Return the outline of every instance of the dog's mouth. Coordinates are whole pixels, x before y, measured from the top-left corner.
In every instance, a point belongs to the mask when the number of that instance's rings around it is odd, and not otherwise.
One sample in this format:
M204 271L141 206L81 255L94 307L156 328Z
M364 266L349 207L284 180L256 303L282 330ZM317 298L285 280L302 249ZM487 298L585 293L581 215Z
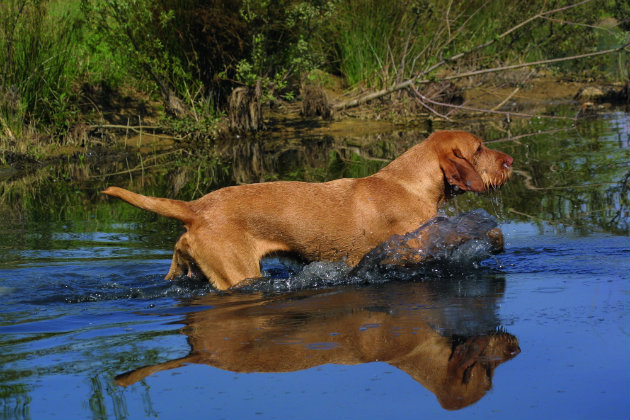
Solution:
M511 176L513 171L512 165L504 162L501 167L501 169L495 172L492 176L486 171L482 171L480 174L486 190L495 189L502 186L508 181Z

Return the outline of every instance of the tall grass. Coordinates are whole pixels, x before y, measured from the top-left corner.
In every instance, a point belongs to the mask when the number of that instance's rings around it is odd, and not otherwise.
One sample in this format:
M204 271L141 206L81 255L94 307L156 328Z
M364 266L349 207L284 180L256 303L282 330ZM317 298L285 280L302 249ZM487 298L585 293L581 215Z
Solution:
M501 25L496 8L489 2L476 1L460 2L445 2L437 0L403 1L384 2L376 0L342 0L330 29L332 35L328 42L336 47L333 52L338 68L350 85L364 84L372 88L381 88L410 77L428 68L441 59L461 52L496 36ZM492 56L493 51L485 51L485 56Z
M72 6L72 2L55 2L44 0L10 0L0 2L0 137L7 141L15 141L21 136L24 129L30 125L41 127L46 126L50 134L59 134L66 131L77 109L73 97L72 86L81 70L82 65L78 49L81 33L79 29L81 22L78 10Z
M545 10L560 9L579 2L567 0L548 1L508 2L501 0L473 0L462 2L431 0L399 1L384 2L377 0L341 0L320 46L330 58L331 69L342 74L350 86L364 85L370 88L383 88L429 69L436 63L465 52L469 52L439 68L443 71L485 68L550 58L570 56L602 48L602 40L609 40L609 46L621 46L628 34L618 28L613 29L601 27L600 22L608 17L624 18L612 2L588 2L530 22L498 40L499 35ZM618 56L603 56L596 59L576 61L553 66L558 71L593 73L619 60ZM484 48L476 48L486 43L490 44Z
M406 44L407 38L411 31L413 51L417 53L417 34L415 27L420 16L418 10L414 10L401 2L384 2L376 0L346 0L340 4L331 27L331 33L335 34L332 45L336 45L334 61L350 85L356 85L362 83L369 87L381 87L397 75L396 63L400 63L400 54Z
M621 45L627 39L630 11L626 2L619 0L587 2L546 19L539 19L500 39L499 34L541 11L573 4L576 0L532 0L527 2L495 0L444 1L438 0L289 0L278 2L258 0L0 0L0 150L26 148L24 139L31 130L44 133L48 139L60 140L81 116L82 86L99 84L109 91L128 86L145 96L162 97L166 108L179 99L189 120L205 122L221 114L234 87L251 76L254 82L268 79L271 92L292 99L307 71L319 67L342 76L347 85L381 89L425 71L425 77L437 77L437 71L426 72L435 64L466 51L471 52L438 68L450 72L565 56ZM599 77L612 74L628 78L628 54L620 54L554 66L558 72L581 72ZM620 27L598 28L599 22L611 17L622 23ZM475 47L492 40L496 41L484 49ZM242 71L245 63L252 71Z

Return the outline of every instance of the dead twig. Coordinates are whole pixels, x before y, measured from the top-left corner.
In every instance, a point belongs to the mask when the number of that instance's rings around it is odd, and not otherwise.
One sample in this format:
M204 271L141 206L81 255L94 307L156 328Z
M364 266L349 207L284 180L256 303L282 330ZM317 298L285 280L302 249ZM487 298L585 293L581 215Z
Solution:
M532 133L526 133L524 134L497 139L494 140L484 141L484 144L489 144L502 142L511 141L518 142L518 140L529 137L548 134L552 134L558 132L572 130L576 127L572 126L570 127L555 129L546 130Z
M159 129L164 128L159 126L144 126L146 125L133 126L125 124L126 125L112 124L94 124L86 126L91 129L96 128L101 128L124 129L130 129L134 131L139 132L146 129Z
M165 128L158 126L146 126L142 125L136 126L127 125L109 124L95 124L86 126L89 129L96 129L100 128L107 129L119 129L130 130L138 134L143 135L149 135L158 138L163 139L182 140L182 138L180 137L162 134L147 133L146 130L159 130Z
M474 52L478 51L491 45L534 20L544 18L552 14L558 13L584 4L592 0L583 0L583 1L551 10L541 12L528 18L509 29L493 39L470 49L442 60L407 80L381 90L364 95L358 98L338 103L333 105L333 110L342 110L358 106L373 100L390 94L396 91L410 87L415 84L427 84L436 81L429 79L423 79L423 77L449 62L453 62ZM442 81L454 80L474 76L522 68L575 60L613 53L623 50L630 46L630 42L619 47L605 50L559 58L541 60L498 67L461 73L439 79Z
M503 71L554 63L569 61L614 53L625 49L630 46L630 42L619 47L590 53L552 59L539 60L537 61L504 66L456 74L439 79L442 81L447 81L485 74L494 73ZM370 101L387 95L399 90L407 88L414 84L428 84L435 81L433 80L412 78L388 88L373 92L359 98L344 102L338 103L333 105L333 109L340 110L358 106Z
M491 109L491 111L495 111L499 109L500 108L512 98L520 89L521 88L517 87L501 102L497 105Z
M573 117L556 116L533 114L514 112L493 110L453 104L439 102L431 99L425 96L424 99L432 104L467 111L471 111L483 113L502 115L509 117L516 117L531 118L535 117L553 119L565 120L569 120L573 121L576 119Z
M531 190L537 191L550 190L559 190L574 189L585 188L598 187L610 185L615 185L615 182L599 183L586 184L574 185L556 186L544 187L537 187L533 185L533 178L527 171L514 169L513 172L523 177L524 179L525 188Z
M454 121L446 115L442 114L438 112L427 104L426 102L434 102L424 95L421 94L413 84L411 87L415 95L416 100L420 103L419 104L434 114L441 118L445 119L450 122Z
M630 42L618 47L605 50L559 58L541 60L512 65L503 66L494 68L472 71L445 77L441 79L445 81L452 80L485 74L517 69L521 68L562 62L575 60L609 54L623 50L630 46Z

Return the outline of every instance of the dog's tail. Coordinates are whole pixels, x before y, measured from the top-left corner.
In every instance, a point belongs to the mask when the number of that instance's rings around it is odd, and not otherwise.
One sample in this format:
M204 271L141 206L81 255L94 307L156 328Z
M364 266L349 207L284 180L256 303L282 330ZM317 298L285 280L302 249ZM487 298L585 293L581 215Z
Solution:
M181 221L187 225L191 224L195 215L188 202L163 198L150 197L139 194L117 187L109 187L101 193L119 198L133 205L142 209L151 211L166 217L173 218Z

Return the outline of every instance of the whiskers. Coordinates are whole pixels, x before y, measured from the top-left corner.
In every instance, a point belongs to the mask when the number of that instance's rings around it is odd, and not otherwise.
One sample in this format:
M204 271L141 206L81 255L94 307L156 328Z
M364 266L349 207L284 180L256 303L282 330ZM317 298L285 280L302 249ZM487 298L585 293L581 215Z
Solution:
M507 168L506 170L502 170L495 172L492 176L485 171L480 174L482 180L487 191L494 190L500 187L507 182L510 177L512 173L512 168L504 164L503 166Z

